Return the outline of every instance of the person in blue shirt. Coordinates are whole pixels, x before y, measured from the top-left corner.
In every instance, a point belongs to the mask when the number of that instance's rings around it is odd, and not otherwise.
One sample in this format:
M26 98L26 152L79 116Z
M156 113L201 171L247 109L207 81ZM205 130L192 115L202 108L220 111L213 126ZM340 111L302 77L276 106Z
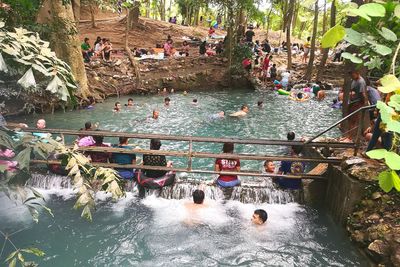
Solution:
M282 161L279 169L279 173L284 174L291 174L304 173L305 168L305 164L303 162L299 161ZM301 179L293 179L281 177L276 179L275 180L275 181L281 188L286 189L300 189L302 184ZM292 156L299 157L302 149L302 146L293 146L292 149Z
M113 163L116 163L121 165L136 164L136 155L132 153L133 154L117 153L113 153L111 159ZM127 179L133 179L134 175L134 169L130 168L116 168L116 170L122 178ZM132 150L133 148L128 144L129 138L125 137L120 137L119 140L119 144L113 147L126 149L128 150Z

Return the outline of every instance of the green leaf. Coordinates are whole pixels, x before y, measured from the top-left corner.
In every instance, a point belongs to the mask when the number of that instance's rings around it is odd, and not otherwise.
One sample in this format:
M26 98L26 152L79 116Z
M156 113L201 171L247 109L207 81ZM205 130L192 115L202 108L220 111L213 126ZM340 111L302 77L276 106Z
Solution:
M356 46L362 46L365 44L363 35L360 33L350 28L346 28L345 31L346 31L346 35L345 35L344 39L351 44L355 45Z
M27 169L29 170L30 161L31 153L31 148L29 147L27 147L19 153L18 154L14 159L17 161L18 161L20 169Z
M41 257L45 256L45 253L41 250L37 248L33 247L29 247L31 248L21 249L21 251L28 253L33 254L39 257Z
M386 153L385 158L385 162L390 169L395 170L400 170L400 155L397 154L397 153L390 151Z
M360 9L350 9L349 11L350 15L357 16L359 16L369 21L371 21L371 19L366 12Z
M343 52L345 53L342 53L342 56L343 58L351 60L354 63L359 64L363 62L362 59L359 58L355 56L354 55L347 52Z
M400 18L400 5L398 5L395 7L394 14L397 18Z
M92 216L91 211L89 205L86 205L83 210L81 216L82 217L91 222L92 222Z
M394 171L392 171L392 176L393 184L396 190L400 192L400 178L396 172Z
M387 121L387 129L388 131L392 131L398 133L400 133L400 122L395 120L394 121L392 117L391 119L388 123Z
M379 45L374 46L374 50L378 53L384 56L388 55L392 53L392 49L384 45L383 45L377 44Z
M372 159L381 159L385 158L386 155L388 151L385 149L377 149L373 150L366 152L366 155Z
M13 252L9 254L9 255L6 259L5 261L8 262L13 258L15 258L17 254L19 251L20 250L17 250Z
M390 97L390 101L388 103L389 106L393 107L396 111L400 111L400 95L396 94Z
M16 266L17 258L14 257L10 262L9 265L9 267L15 267Z
M400 82L396 76L392 75L385 75L384 77L380 79L380 83L383 85L377 88L383 93L387 94L400 89Z
M370 70L375 69L379 69L380 71L382 64L383 66L383 60L381 58L377 57L375 57L371 58L369 62L364 63L364 67L365 66Z
M380 32L379 30L379 34L387 40L392 41L397 41L397 36L394 32L389 29L385 27L382 27L381 30Z
M384 6L380 4L374 3L369 3L367 4L361 5L359 8L360 12L361 11L368 15L366 16L375 17L384 17L386 13L386 10Z
M322 38L321 42L322 48L332 48L336 46L338 42L340 42L344 37L346 33L346 31L344 27L339 24L337 24L326 32Z
M380 173L378 177L380 188L387 193L390 192L394 185L393 184L392 171L384 171Z

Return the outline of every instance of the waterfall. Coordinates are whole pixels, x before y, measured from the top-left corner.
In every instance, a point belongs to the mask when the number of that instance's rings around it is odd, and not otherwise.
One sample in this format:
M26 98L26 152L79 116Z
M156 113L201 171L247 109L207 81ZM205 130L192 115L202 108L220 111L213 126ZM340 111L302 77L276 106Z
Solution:
M191 198L192 192L197 189L202 189L205 193L206 198L216 200L235 200L244 203L260 203L283 204L291 202L302 202L302 191L283 190L276 187L276 185L269 179L247 181L243 181L241 185L230 189L222 189L208 181L207 182L198 180L178 178L176 182L173 186L165 187L161 190L146 190L146 195L154 195L168 199L178 199ZM64 189L71 189L73 186L69 177L52 174L47 174L33 173L31 178L26 184L33 187L49 190ZM126 192L132 192L136 195L138 192L135 182L128 181L125 186Z

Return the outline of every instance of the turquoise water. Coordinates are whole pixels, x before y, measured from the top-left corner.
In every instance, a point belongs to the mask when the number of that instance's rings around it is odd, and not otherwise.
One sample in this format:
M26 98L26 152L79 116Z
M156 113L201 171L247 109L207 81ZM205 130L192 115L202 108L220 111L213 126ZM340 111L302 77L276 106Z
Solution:
M302 103L290 100L285 96L280 96L272 92L263 93L246 90L236 90L238 91L207 92L190 93L186 96L179 94L168 95L171 99L170 107L166 108L163 104L164 96L134 96L135 107L131 109L123 107L122 113L113 113L112 110L115 102L127 103L128 97L109 99L104 104L99 104L92 110L83 110L65 113L59 112L53 115L35 116L19 119L34 127L36 119L44 117L46 119L48 128L81 129L87 120L99 124L99 128L103 130L122 131L136 133L156 133L195 136L226 137L277 139L286 139L287 131L294 131L298 139L303 136L312 136L339 119L340 112L329 107L336 94L331 92L325 101L320 102L312 100ZM236 145L235 151L241 153L254 153L276 155L283 154L285 147L270 146ZM228 116L224 119L218 120L211 120L210 116L222 110L227 114L237 111L245 103L251 108L249 114L244 118L232 118ZM220 152L223 144L203 143L195 143L193 147L194 151L209 152ZM188 142L178 142L164 141L161 149L180 150L188 150ZM214 161L210 159L193 159L193 167L212 169ZM259 170L261 162L249 161L242 161L242 167L246 169ZM187 167L187 162L185 158L172 158L175 167ZM149 140L130 140L131 143L139 144L143 148L149 148ZM152 109L158 109L161 117L156 121L146 118L151 117ZM256 106L259 100L264 101L264 107L260 109ZM339 131L331 131L327 136L338 136ZM194 98L198 99L198 105L194 107L191 103ZM116 143L117 139L107 138L106 142Z
M57 189L51 190L41 190L47 199L47 204L54 212L54 219L42 213L39 224L34 223L25 208L12 203L0 194L0 230L9 233L20 231L11 237L18 247L34 246L46 251L46 256L38 261L41 266L252 266L365 266L365 262L350 243L343 230L335 225L323 211L294 203L284 204L245 204L234 201L213 201L206 199L208 207L196 213L186 210L185 206L190 200L168 200L150 196L141 201L131 193L116 203L106 201L107 195L97 194L97 208L93 215L94 222L89 223L80 218L80 213L71 209L74 203L72 189ZM285 139L287 131L294 130L298 136L311 136L338 119L341 114L329 108L330 99L335 96L331 93L325 102L310 101L305 103L289 101L286 97L247 91L191 93L187 96L177 94L168 96L172 99L170 108L163 107L163 96L134 97L136 107L116 115L111 112L115 99L111 99L93 109L44 116L50 128L80 129L85 121L100 122L100 129L146 133L159 133L202 136L256 138ZM250 113L246 118L236 119L210 120L208 116L223 109L228 113L238 110L243 103L250 105ZM281 154L285 148L241 145L236 147L236 152L248 152ZM264 208L269 214L268 224L257 228L249 222L255 208ZM194 150L218 152L222 145L208 144L197 144ZM164 142L163 147L176 150L187 149L187 144L180 142ZM145 120L154 108L160 109L161 115L158 121ZM195 167L212 168L213 160L195 160ZM260 162L246 162L243 168L260 169ZM131 140L141 146L148 147L148 140ZM10 253L11 247L7 245L0 261L4 262L4 255ZM265 105L262 109L256 107L257 100L263 100ZM31 125L39 116L24 119ZM200 104L194 107L190 102L196 97ZM184 166L185 160L174 159L178 165ZM125 97L118 100L124 104L129 97ZM334 137L339 132L331 132Z

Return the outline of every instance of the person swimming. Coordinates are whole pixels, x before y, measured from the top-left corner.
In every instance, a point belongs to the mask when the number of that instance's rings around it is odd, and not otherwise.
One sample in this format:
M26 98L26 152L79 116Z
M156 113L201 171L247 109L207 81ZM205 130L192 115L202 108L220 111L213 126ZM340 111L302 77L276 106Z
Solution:
M305 101L309 99L309 95L307 93L301 92L296 92L298 93L292 92L289 97L291 100L300 101L300 102Z
M231 117L241 117L246 116L249 111L249 107L246 105L242 105L241 110L234 113L230 114Z
M262 225L267 221L268 217L268 215L266 211L262 209L256 209L253 214L251 220L253 224L258 225Z
M151 118L155 120L157 120L159 117L159 111L157 110L153 110L152 117Z
M257 104L258 108L263 108L263 101L258 101Z
M198 100L197 99L193 99L192 101L192 105L198 105Z
M120 112L121 110L121 106L120 102L115 102L115 103L114 107L113 112Z
M165 97L167 98L164 98L164 105L165 107L169 107L170 105L170 101L171 101L169 97Z
M132 98L129 98L127 104L124 105L129 108L130 108L134 106L134 103Z
M210 119L214 120L219 119L221 119L225 117L225 113L224 111L220 111L220 112L213 114L210 116Z

